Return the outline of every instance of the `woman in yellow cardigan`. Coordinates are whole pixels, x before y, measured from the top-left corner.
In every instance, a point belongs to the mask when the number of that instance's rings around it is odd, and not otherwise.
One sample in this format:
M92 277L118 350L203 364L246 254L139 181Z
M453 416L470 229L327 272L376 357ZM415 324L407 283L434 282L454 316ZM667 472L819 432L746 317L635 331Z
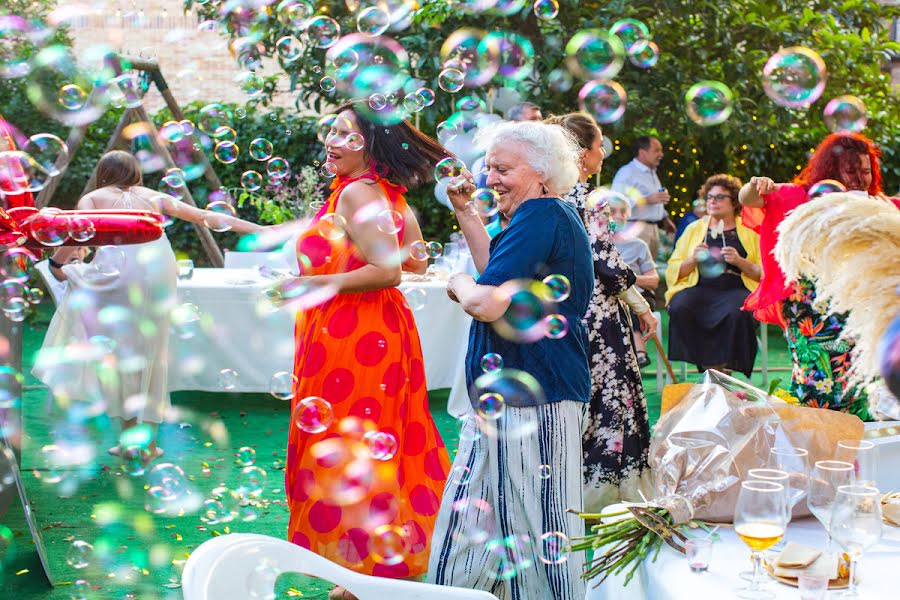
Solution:
M742 225L739 215L741 207L737 197L742 183L735 177L723 173L708 178L700 192L707 202L707 216L689 225L678 241L667 267L666 277L668 288L666 295L669 315L669 355L670 359L694 363L702 371L712 367L725 372L738 371L750 378L757 349L755 336L758 325L752 314L741 310L746 298L758 285L761 273L758 235Z

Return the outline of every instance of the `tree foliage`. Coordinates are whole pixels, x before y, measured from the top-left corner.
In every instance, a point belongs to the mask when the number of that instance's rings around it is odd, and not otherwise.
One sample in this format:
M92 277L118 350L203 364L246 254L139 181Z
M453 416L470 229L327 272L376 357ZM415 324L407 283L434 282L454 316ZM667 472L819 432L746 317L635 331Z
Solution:
M577 109L578 79L569 91L555 91L547 85L547 74L564 65L566 43L575 32L588 27L605 28L624 17L643 20L661 50L659 62L651 69L640 69L627 63L617 79L627 91L628 103L624 118L604 128L618 149L607 161L605 179L630 158L627 150L634 137L648 132L660 136L669 150L660 170L663 181L677 199L669 208L677 216L688 206L696 189L710 173L726 171L745 179L754 174L765 174L784 181L794 177L810 151L827 132L821 112L829 99L851 93L863 99L869 111L867 134L880 143L885 153L885 178L890 191L900 183L900 169L893 146L900 123L900 111L886 66L900 45L890 40L890 20L900 15L900 8L882 5L874 0L667 0L561 1L559 15L549 22L535 18L529 3L515 16L464 13L462 3L439 0L422 0L410 28L391 33L411 55L411 77L423 80L439 93L435 104L421 113L421 126L427 133L454 111L453 104L462 94L488 95L491 86L515 86L524 97L540 104L546 113L562 113ZM449 34L461 27L513 31L528 37L536 49L533 76L515 84L495 81L485 89L469 90L453 95L439 91L436 81L442 65L438 50ZM824 96L808 110L787 109L775 104L764 94L761 77L763 65L780 48L800 45L815 49L827 63L828 81ZM724 124L708 127L697 126L684 115L684 94L691 85L702 80L718 80L728 85L735 95L734 112ZM326 51L306 46L301 60L281 64L301 105L323 110L339 100L319 89ZM301 34L282 25L275 16L276 4L252 27L262 53L279 61L274 45L282 36ZM317 10L338 20L344 33L355 31L355 17L343 0L320 1ZM209 3L195 7L209 18L218 18L220 7ZM234 40L245 34L224 19L225 32Z

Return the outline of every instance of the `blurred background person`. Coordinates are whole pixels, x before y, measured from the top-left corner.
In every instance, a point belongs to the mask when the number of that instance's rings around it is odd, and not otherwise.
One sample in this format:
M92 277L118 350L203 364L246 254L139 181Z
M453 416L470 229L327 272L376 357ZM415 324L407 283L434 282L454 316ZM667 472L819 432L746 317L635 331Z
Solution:
M667 266L669 326L669 359L694 363L701 371L712 368L726 372L737 371L751 377L757 349L756 335L757 323L750 312L742 310L745 300L758 285L761 274L758 235L743 226L739 215L741 206L737 199L742 184L736 177L718 173L707 179L701 190L706 199L708 216L689 225L677 244Z
M508 109L505 115L505 119L509 121L543 121L542 111L539 106L531 102L521 102L514 105Z
M625 195L633 204L631 220L635 227L635 235L646 242L654 259L658 258L660 239L659 229L669 221L666 207L670 200L670 195L662 185L657 173L657 169L664 155L661 140L651 136L640 136L635 141L633 147L633 160L623 166L616 172L611 186L613 190Z
M706 199L699 197L691 203L691 212L686 214L680 218L677 224L674 240L675 244L683 234L687 226L705 216L706 214ZM702 190L702 187L698 192L698 197Z

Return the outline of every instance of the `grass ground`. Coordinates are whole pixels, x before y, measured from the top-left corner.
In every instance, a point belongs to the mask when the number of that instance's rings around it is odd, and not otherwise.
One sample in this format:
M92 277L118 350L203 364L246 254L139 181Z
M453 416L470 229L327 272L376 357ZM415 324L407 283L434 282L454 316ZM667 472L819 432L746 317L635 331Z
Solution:
M48 555L55 587L44 582L38 557L29 536L22 509L14 506L0 521L0 598L51 600L91 598L181 599L180 569L191 550L214 535L230 532L252 532L284 538L289 514L284 501L283 476L288 418L285 403L267 395L189 392L173 393L173 404L185 414L175 423L162 425L159 442L168 454L163 460L183 467L198 498L205 498L218 485L237 487L241 468L234 462L240 448L254 448L257 464L269 473L257 508L246 510L230 523L213 525L202 522L196 513L183 516L158 516L144 509L149 497L145 476L124 473L121 462L106 454L105 449L112 445L113 428L98 420L88 432L67 424L48 411L47 390L29 374L34 353L40 347L52 309L45 309L25 330L23 344L26 378L23 398L25 435L22 456L23 481ZM56 472L45 467L42 448L61 439L74 443L85 439L97 452L91 470ZM277 598L326 598L330 584L287 573L278 580ZM446 413L447 389L430 392L431 411L450 451L455 453L458 437L454 420ZM659 416L660 395L652 372L656 364L646 369L645 385L652 424ZM784 367L789 363L783 338L773 329L769 337L770 365ZM74 569L73 542L83 540L95 546L92 560L83 569ZM690 369L688 380L701 377ZM761 386L760 376L754 373L753 382Z

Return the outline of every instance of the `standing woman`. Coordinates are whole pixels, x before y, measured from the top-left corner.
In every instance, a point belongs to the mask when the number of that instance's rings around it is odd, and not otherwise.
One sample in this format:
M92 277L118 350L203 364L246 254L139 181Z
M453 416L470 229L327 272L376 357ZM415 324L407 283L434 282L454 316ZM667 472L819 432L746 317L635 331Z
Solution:
M613 244L606 207L591 208L587 199L594 188L587 180L601 170L604 156L602 132L594 119L586 113L572 113L547 120L560 125L571 133L581 147L579 181L564 199L576 207L584 222L591 243L594 271L594 291L585 319L588 334L592 390L588 421L583 437L584 467L584 511L597 512L615 501L641 501L639 490L649 494L650 478L648 455L650 438L647 405L633 343L630 313L625 303L634 305L645 332L656 332L656 320L648 304L633 287L635 276Z
M753 311L757 319L784 327L793 362L791 392L805 405L849 412L865 420L872 420L864 390L846 387L846 375L851 366L850 357L852 341L841 338L847 315L830 313L829 307L817 302L814 282L804 279L789 284L772 253L778 240L778 227L790 211L809 200L810 187L829 178L840 183L850 192L863 193L889 202L882 192L882 180L879 163L880 151L871 140L857 133L831 134L822 141L793 184L777 184L769 177L754 177L741 189L739 197L744 207L744 224L759 232L763 275L758 288L746 301L745 308Z
M442 147L406 122L379 126L369 120L365 104L349 103L340 108L326 140L327 162L335 174L330 197L297 242L301 277L294 283L304 289L317 290L329 298L323 304L298 312L296 324L294 423L290 428L287 453L286 492L290 509L289 540L357 572L401 579L424 574L428 563L430 540L450 461L429 410L422 351L414 318L399 286L407 235L418 235L418 226L403 196L407 187L427 182L436 163L448 155ZM394 554L377 551L385 540L394 540ZM347 590L335 587L332 598L353 598Z

